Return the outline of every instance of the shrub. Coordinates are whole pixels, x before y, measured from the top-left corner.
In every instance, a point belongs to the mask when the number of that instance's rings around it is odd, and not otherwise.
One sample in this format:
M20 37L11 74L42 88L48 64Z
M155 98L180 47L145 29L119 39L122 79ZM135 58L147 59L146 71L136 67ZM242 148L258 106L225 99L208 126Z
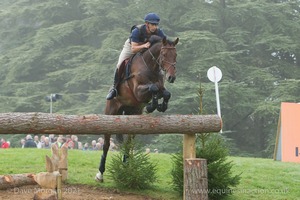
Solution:
M220 199L230 194L230 188L235 186L239 183L240 175L232 175L231 169L233 165L232 162L225 160L228 155L228 150L223 139L218 132L217 134L209 133L211 134L200 135L197 140L196 157L199 158L203 158L207 160L208 174L208 187L209 191L219 191L217 192L208 192L209 199ZM183 194L183 163L182 154L177 154L173 156L172 162L173 161L172 177L173 189Z
M132 139L131 142L125 143L121 146L120 151L112 156L112 160L108 167L108 172L109 170L110 175L118 187L134 189L145 189L150 187L157 179L157 168L156 164L151 163L149 155L145 153L142 149L138 147L137 143ZM126 159L124 163L123 161L124 155L126 155Z

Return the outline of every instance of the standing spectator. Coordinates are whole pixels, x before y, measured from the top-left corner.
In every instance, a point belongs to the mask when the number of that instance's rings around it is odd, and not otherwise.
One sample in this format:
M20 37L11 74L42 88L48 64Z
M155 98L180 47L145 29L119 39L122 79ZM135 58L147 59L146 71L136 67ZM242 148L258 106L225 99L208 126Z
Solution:
M83 147L82 142L78 142L78 148L79 150L83 150Z
M78 137L75 135L71 135L71 138L73 142L74 147L73 145L73 149L78 149Z
M42 148L49 149L51 148L51 145L49 137L45 137L44 142L43 144L42 142Z
M49 140L51 144L54 143L55 143L55 141L54 134L49 134Z
M5 142L7 141L3 138L1 140L1 148L9 148L10 147L10 143L9 142Z
M70 135L66 135L66 138L65 138L68 149L73 149L74 148L74 144L72 140Z
M102 148L102 147L100 143L98 143L100 142L96 143L96 149L94 149L98 151L103 149Z
M113 138L110 138L110 145L109 150L113 151L116 150L117 147L116 146L114 142L113 143Z
M41 142L39 140L39 136L37 135L34 136L34 141L36 144L37 148L39 148L40 150L41 146Z
M37 146L35 142L33 140L31 135L27 135L26 137L26 141L24 145L24 148L37 148Z
M90 150L89 145L88 143L85 143L83 149L84 150Z
M59 147L57 148L61 148L64 143L64 140L62 135L58 135L60 136L58 137L56 142L54 143Z
M92 145L91 150L97 150L96 144L97 144L96 140L92 140L91 145Z
M20 140L21 148L24 148L25 142L26 142L25 139L22 139Z
M47 136L43 135L40 137L41 149L45 141L45 137Z
M98 142L100 145L100 150L103 150L104 141L105 140L101 137L98 138Z

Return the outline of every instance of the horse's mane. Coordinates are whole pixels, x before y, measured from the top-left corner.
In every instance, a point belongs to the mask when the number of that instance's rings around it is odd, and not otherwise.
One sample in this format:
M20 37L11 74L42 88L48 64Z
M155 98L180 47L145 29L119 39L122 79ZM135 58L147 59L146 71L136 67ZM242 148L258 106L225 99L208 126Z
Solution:
M157 43L162 41L163 37L162 39L161 37L156 35L152 35L149 39L148 41L151 43L151 47L152 46Z

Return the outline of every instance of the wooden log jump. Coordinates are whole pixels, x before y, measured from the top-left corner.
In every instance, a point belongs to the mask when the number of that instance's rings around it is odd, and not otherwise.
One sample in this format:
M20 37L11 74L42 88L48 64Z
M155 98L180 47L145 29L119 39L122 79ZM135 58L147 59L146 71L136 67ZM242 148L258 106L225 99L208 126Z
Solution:
M219 132L222 127L222 119L217 115L165 115L161 116L143 115L69 115L42 113L0 113L0 134L83 134L91 134L95 135L100 134L168 134L175 133L184 134L183 143L184 175L184 200L194 199L207 200L209 194L201 192L207 190L207 172L206 159L196 159L196 150L195 145L196 137L195 133Z
M220 117L216 115L165 115L161 116L141 115L68 115L44 113L0 113L0 134L24 134L28 133L33 134L118 134L159 134L182 133L194 133L217 132L221 130L222 123Z

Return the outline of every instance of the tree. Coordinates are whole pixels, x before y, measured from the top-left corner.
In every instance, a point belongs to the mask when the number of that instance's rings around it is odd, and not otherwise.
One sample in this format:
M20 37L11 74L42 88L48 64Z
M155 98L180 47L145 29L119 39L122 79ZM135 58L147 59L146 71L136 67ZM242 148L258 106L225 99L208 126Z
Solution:
M0 112L49 112L49 105L43 98L52 93L62 93L65 100L55 103L55 109L59 113L74 114L103 113L105 105L105 97L113 78L113 73L122 45L129 35L131 25L143 23L143 17L146 13L156 11L161 17L161 27L170 38L179 37L177 64L178 77L175 83L166 85L172 96L169 105L168 114L193 114L198 105L196 93L200 74L202 84L208 91L203 102L206 111L210 114L216 113L214 89L213 85L206 77L207 70L212 66L218 66L222 71L223 77L219 84L223 124L223 130L241 151L260 156L270 144L265 139L275 137L276 121L281 101L299 102L299 89L300 64L299 60L300 44L299 32L300 32L299 8L300 2L296 0L256 0L204 1L178 0L161 2L132 0L97 1L91 0L42 1L32 0L2 0L0 6L3 10L0 14L0 32L1 36L0 47ZM275 120L268 120L269 128L263 128L265 120L271 118ZM252 145L265 143L254 149ZM264 135L264 138L252 137L255 135ZM273 111L269 113L271 106Z

